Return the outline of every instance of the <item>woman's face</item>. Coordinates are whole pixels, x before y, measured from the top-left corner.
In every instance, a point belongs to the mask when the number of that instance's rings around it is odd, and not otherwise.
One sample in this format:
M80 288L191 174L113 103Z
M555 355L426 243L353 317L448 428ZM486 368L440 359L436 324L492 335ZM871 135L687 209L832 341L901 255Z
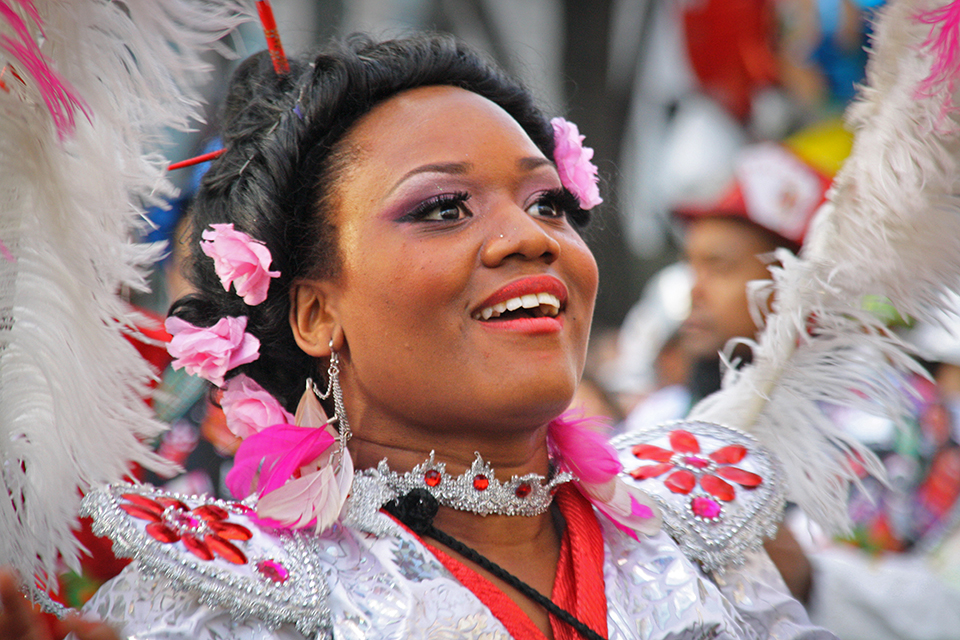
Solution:
M544 423L567 408L582 370L598 280L594 257L559 205L560 180L554 166L507 113L487 99L463 89L441 86L412 89L380 104L357 123L345 139L351 160L334 194L342 269L335 282L326 283L328 304L343 334L341 377L348 414L356 435L396 433L391 424L417 431L488 434Z

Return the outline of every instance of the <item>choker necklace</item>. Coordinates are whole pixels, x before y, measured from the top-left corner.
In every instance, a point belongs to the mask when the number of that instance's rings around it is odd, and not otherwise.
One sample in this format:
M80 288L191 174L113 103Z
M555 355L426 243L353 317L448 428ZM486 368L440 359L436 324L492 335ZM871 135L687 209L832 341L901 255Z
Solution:
M510 481L502 483L496 479L494 469L484 462L479 453L469 469L460 476L455 477L446 473L446 464L435 460L435 452L431 451L429 458L409 472L401 474L390 470L385 458L378 464L377 471L381 483L394 495L390 498L404 495L415 489L425 489L443 506L480 515L535 516L544 513L552 503L553 491L559 485L574 479L573 475L567 472L553 473L549 479L533 473L522 476L513 476Z

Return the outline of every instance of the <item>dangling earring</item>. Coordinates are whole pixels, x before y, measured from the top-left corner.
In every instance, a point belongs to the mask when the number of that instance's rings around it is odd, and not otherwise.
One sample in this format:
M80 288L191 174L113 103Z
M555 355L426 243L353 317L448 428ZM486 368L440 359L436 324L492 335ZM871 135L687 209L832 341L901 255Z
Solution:
M323 424L337 424L339 446L341 451L345 451L346 445L352 434L347 420L343 402L342 392L339 382L339 355L333 348L332 339L329 344L331 351L328 373L327 388L324 392L321 392L312 378L307 378L305 396L308 392L324 417ZM328 399L332 395L334 403L334 415L328 419L317 399L322 400ZM302 399L300 405L309 406ZM299 421L300 411L298 407L297 417Z

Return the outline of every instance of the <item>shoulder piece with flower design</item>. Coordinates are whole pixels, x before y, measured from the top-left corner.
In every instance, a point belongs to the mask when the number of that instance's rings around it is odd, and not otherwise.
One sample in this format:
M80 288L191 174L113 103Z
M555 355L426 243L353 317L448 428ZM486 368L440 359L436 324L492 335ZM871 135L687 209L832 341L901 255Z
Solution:
M690 558L699 562L707 571L720 570L732 563L741 563L746 552L759 548L764 538L775 534L785 504L783 474L780 461L751 437L734 429L715 424L691 421L670 423L646 430L622 435L613 440L623 467L621 477L652 496L663 511L664 526Z
M106 486L86 496L82 504L82 513L93 518L95 534L113 539L115 553L120 557L133 557L140 570L169 580L181 590L192 592L206 605L228 611L236 619L256 618L272 626L293 624L308 638L330 629L329 590L317 556L305 551L310 542L298 533L273 533L256 525L251 508L242 503L217 500L205 497L171 495L146 486L118 484Z

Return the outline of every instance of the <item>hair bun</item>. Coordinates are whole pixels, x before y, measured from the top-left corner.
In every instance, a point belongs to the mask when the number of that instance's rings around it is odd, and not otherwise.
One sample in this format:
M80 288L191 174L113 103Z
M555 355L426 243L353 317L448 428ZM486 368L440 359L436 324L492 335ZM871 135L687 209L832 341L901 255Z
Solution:
M241 63L232 76L220 115L222 139L226 145L241 143L252 136L258 137L275 125L283 111L289 107L291 90L302 71L303 65L292 59L290 74L277 75L268 51L262 51L251 56Z

